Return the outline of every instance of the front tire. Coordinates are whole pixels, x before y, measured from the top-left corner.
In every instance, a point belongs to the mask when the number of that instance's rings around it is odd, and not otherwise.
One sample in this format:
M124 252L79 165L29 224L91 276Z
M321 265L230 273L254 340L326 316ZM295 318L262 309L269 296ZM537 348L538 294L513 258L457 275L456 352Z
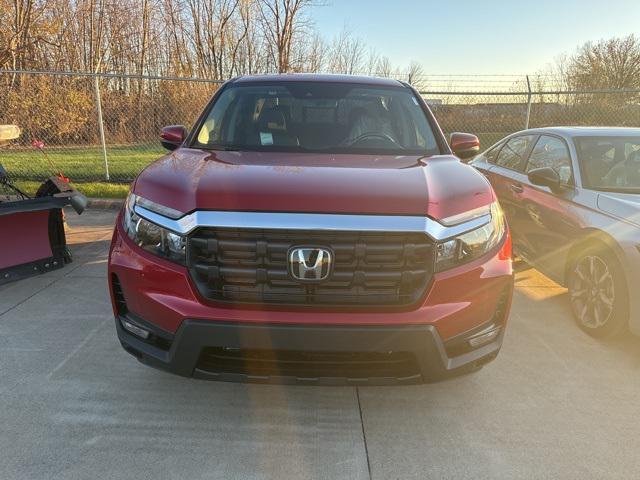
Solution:
M628 291L623 270L612 252L604 247L596 246L589 246L581 251L576 257L569 270L568 283L569 294L572 308L576 320L581 329L592 336L600 338L612 336L620 332L627 326L629 314L628 303Z

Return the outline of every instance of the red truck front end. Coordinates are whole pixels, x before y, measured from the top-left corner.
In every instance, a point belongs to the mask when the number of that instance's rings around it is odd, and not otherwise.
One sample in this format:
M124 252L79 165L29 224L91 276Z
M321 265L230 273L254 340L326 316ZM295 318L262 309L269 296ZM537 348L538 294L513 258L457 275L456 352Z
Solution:
M503 339L513 288L510 236L490 185L474 170L453 157L428 109L411 88L393 81L344 77L285 77L239 79L220 89L188 138L181 138L180 129L172 128L163 137L173 152L146 169L137 180L116 225L109 260L109 280L118 336L124 348L142 362L180 375L223 380L347 384L421 383L476 369L496 357ZM398 128L398 118L414 125ZM391 122L373 123L388 114ZM328 153L322 142L336 145ZM235 140L221 142L225 134Z

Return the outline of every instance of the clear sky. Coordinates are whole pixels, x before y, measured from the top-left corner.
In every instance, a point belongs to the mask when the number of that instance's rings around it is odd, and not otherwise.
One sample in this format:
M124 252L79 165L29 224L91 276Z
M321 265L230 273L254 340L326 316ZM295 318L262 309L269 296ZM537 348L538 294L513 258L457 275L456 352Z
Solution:
M584 42L634 33L640 36L640 0L533 0L529 1L481 0L436 1L430 0L325 0L326 6L316 7L311 13L317 28L328 38L332 38L346 27L381 54L390 57L394 66L406 65L413 60L420 62L428 74L521 74L535 73L563 53L571 53Z

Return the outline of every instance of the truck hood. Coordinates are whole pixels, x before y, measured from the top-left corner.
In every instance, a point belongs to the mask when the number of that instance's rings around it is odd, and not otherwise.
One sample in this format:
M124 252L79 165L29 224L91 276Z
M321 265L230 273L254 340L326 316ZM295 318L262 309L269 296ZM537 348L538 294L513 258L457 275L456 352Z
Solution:
M446 218L490 203L494 198L491 188L482 175L453 156L435 156L424 159L418 156L386 156L298 153L210 151L181 148L150 165L140 174L133 188L136 194L157 203L187 213L197 209L206 210L263 211L326 213L403 215L427 215L436 219Z
M640 194L615 193L598 193L597 206L603 211L618 218L623 219L636 225L640 226Z

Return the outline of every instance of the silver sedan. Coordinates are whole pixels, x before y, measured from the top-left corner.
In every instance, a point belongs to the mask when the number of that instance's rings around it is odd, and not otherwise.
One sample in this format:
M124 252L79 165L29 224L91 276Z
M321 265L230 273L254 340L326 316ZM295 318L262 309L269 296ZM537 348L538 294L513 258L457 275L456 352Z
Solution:
M553 127L527 130L515 133L502 140L474 159L472 164L485 174L494 187L511 228L516 252L530 264L569 289L570 300L579 326L596 337L618 333L628 326L634 333L640 335L640 296L636 290L640 282L640 128Z

